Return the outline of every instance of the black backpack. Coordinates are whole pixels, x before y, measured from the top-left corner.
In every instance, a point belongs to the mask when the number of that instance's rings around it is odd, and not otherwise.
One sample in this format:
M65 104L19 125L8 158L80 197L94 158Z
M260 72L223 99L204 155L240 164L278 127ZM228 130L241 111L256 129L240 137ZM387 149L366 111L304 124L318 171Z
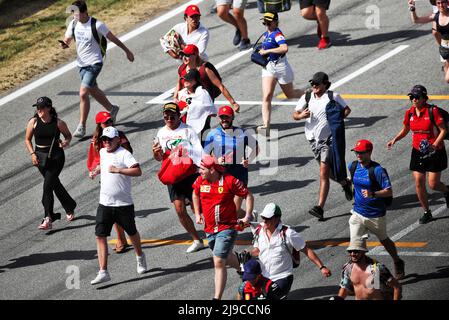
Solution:
M429 117L433 125L439 130L435 122L433 113L433 109L436 108L442 117L443 117L445 126L447 131L446 130L446 135L444 136L444 140L449 140L449 114L446 110L434 105L430 105L429 112Z
M300 264L300 251L296 250L292 245L292 249L288 246L286 238L286 231L289 227L285 225L283 225L280 234L282 239L282 243L290 254L292 259L293 268L297 268ZM254 243L256 242L259 236L262 227L263 226L259 224L255 232L253 242Z
M107 46L107 41L106 37L101 36L101 39L100 36L97 31L96 24L97 20L93 17L91 17L91 29L93 37L98 44L99 44L103 58L106 54ZM72 29L72 36L75 42L76 42L75 33L75 27L77 23L77 20L73 20Z
M377 180L375 174L375 167L379 166L381 165L376 162L372 161L371 162L368 169L369 174L369 178L373 188L375 192L383 189ZM353 161L351 164L349 171L350 171L351 180L353 180L353 177L357 167L358 161ZM393 197L391 196L392 197L378 198L379 199L383 199L387 207L391 206L393 201ZM383 169L389 180L389 177L386 169L384 167Z

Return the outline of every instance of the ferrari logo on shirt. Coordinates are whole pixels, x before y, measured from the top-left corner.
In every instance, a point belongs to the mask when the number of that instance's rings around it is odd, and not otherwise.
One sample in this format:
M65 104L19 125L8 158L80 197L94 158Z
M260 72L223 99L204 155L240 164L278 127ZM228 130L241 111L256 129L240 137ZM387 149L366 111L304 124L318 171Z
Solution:
M245 300L251 300L251 295L248 293L246 293L245 296Z
M218 187L218 191L220 194L223 193L223 189L224 191L223 187Z
M201 185L200 190L200 192L210 193L211 187L210 185Z

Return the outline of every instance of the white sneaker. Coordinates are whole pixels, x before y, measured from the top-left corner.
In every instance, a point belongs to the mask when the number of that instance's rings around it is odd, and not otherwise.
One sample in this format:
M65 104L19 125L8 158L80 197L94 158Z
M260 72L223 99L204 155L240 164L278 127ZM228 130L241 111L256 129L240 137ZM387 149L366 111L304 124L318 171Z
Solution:
M77 138L81 138L85 136L86 130L85 126L84 126L81 124L79 124L76 129L73 133L72 135Z
M142 251L142 255L140 256L136 256L137 264L137 272L138 274L142 274L146 272L147 270L146 258L144 253Z
M111 280L111 278L107 270L100 270L97 275L95 279L91 281L91 285L93 285L106 282Z
M110 114L113 120L114 126L116 123L116 119L118 112L120 108L116 105L112 105L112 110L111 108Z
M186 251L188 253L189 253L195 252L205 247L202 240L194 240L192 244Z

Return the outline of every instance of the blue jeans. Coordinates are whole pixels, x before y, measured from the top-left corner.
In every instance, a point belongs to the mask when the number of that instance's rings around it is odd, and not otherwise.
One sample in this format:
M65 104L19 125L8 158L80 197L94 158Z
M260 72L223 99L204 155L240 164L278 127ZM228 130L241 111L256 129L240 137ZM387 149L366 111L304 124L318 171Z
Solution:
M81 81L81 85L82 87L93 88L97 86L96 77L100 74L103 64L99 63L96 64L84 67L79 68L79 73Z
M233 248L237 235L237 231L233 229L226 229L220 232L212 234L207 234L208 245L212 251L214 256L224 259L226 259L231 252Z

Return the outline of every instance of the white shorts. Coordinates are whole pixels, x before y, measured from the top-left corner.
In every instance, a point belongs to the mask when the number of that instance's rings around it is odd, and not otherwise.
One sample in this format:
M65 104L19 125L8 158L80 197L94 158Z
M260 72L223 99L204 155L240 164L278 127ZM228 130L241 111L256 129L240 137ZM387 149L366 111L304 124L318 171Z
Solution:
M219 6L224 5L228 5L232 4L232 7L235 8L240 9L244 9L246 5L247 1L248 0L216 0L216 5Z
M368 229L372 234L376 235L379 240L382 241L388 238L387 234L386 225L386 217L384 216L376 218L367 218L359 214L353 210L351 210L352 215L349 220L350 234L351 239L357 238L361 239L360 238L367 233Z
M274 77L277 79L278 83L282 85L292 83L294 79L294 74L292 69L285 55L284 57L280 58L277 62L270 61L265 68L262 69L262 77Z

